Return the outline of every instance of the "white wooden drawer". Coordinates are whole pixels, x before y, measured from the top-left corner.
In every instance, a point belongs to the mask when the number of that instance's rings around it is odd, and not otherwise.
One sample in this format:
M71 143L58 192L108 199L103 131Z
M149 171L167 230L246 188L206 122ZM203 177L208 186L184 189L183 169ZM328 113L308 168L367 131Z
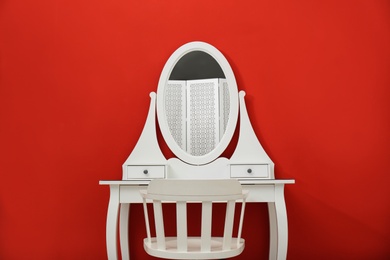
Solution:
M165 176L165 166L163 165L151 165L153 166L147 165L139 165L133 166L127 166L127 179L147 179L160 178L164 178Z
M234 178L269 178L269 165L267 164L234 164L236 165L231 165L231 177Z

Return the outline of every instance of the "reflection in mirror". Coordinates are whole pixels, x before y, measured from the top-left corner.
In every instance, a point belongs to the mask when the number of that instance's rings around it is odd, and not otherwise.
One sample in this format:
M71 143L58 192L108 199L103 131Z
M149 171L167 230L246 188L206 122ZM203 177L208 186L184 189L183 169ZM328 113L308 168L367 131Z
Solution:
M165 113L169 129L172 136L180 148L191 155L197 156L201 156L213 151L220 141L225 132L230 110L228 85L223 72L216 60L207 53L200 51L194 51L186 54L177 62L170 75L165 87Z
M169 80L191 80L196 79L219 78L226 78L224 73L222 69L216 60L212 56L205 52L201 51L191 51L180 58L172 70L169 76Z
M182 80L169 80L165 89L165 110L169 129L174 139L181 149L192 155L201 156L211 152L218 144L225 132L229 115L230 108L229 103L230 98L226 79L212 78L214 79Z

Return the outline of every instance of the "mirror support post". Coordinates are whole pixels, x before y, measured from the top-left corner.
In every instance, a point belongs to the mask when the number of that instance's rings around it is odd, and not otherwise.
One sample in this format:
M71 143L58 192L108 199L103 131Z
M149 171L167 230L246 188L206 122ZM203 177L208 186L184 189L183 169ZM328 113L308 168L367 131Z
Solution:
M249 118L247 111L244 96L245 98L245 92L240 90L239 94L240 116L240 124L239 137L236 149L230 159L230 164L243 164L247 163L256 164L266 164L270 165L270 179L274 179L274 164L261 145L254 131Z
M128 165L166 165L166 159L162 153L160 148L158 144L156 132L156 93L151 91L150 96L151 100L148 114L147 119L145 124L141 135L135 147L132 152L123 165L123 180L128 179Z

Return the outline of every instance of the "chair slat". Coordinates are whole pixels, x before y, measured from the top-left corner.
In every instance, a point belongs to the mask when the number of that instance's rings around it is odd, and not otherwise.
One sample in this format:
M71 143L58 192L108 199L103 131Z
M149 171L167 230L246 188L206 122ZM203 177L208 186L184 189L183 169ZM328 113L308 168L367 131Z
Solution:
M180 251L187 251L187 213L186 202L184 201L178 201L176 205L177 223L177 250Z
M243 221L244 217L246 201L244 198L243 201L241 205L241 211L240 216L239 227L237 237L237 245L238 247L240 242L242 231Z
M212 216L212 203L213 202L209 201L207 202L203 202L202 205L202 212L201 233L201 251L203 252L212 250L211 249L211 236Z
M162 209L162 205L161 201L153 201L153 206L155 218L156 235L157 243L157 248L161 250L166 250L165 239L164 225Z
M235 205L235 201L231 200L227 202L227 204L226 213L224 231L223 244L223 249L226 250L231 249L231 245L233 228L234 215Z
M151 237L149 221L148 211L147 206L146 200L147 199L143 198L143 203L144 215L146 228L147 236L147 241L150 245L151 241Z

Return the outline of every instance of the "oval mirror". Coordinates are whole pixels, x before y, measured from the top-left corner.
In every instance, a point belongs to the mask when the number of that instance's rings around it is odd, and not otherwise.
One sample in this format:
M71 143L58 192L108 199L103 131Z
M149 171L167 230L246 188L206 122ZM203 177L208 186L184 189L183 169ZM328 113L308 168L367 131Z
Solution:
M191 42L182 46L173 53L165 64L159 80L157 92L157 115L161 132L169 148L178 158L190 164L200 165L209 163L221 155L230 142L236 127L238 112L238 94L236 81L232 70L228 62L221 52L209 44L202 42Z

